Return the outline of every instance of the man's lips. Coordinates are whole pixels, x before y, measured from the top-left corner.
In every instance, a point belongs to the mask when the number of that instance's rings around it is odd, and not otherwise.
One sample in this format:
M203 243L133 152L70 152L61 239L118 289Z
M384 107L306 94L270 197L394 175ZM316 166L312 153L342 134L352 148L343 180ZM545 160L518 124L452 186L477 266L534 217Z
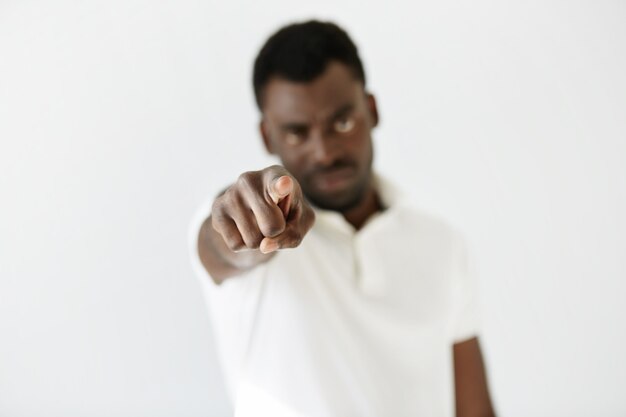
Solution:
M325 191L334 191L343 187L348 184L356 173L356 169L351 166L343 166L341 167L331 168L319 171L310 176L314 186L320 190Z

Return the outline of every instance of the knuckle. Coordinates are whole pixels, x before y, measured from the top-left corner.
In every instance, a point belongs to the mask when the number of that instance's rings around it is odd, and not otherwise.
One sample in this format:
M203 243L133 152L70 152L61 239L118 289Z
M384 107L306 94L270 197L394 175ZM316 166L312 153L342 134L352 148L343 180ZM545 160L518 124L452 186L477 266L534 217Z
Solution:
M280 235L283 230L283 228L279 226L269 226L264 228L263 232L264 236L273 238L279 235Z
M265 219L265 221L261 222L259 226L263 235L267 237L273 237L277 236L283 232L285 228L285 222L282 216L279 217L275 216L270 216Z
M272 172L283 172L285 171L284 167L280 166L281 165L274 164L265 169L265 171Z
M228 231L229 226L227 218L223 213L211 213L211 225L213 229L220 234L224 236Z
M240 174L237 180L237 185L243 188L248 189L252 189L254 188L257 181L256 179L257 175L256 172L252 171L247 171L241 174Z
M248 233L243 236L243 239L246 247L249 249L255 249L259 247L262 240L263 240L263 236L262 236L258 233Z
M211 219L211 225L214 230L218 232L221 230L222 224L221 219L220 221L220 216L218 216L214 214L212 214Z
M256 227L249 221L243 221L239 226L239 232L243 241L244 245L249 249L254 249L258 248L262 241L263 237L260 230Z
M214 200L214 201L211 208L211 214L214 220L219 217L223 216L224 207L223 202L223 196L221 196Z
M283 166L279 165L272 165L263 170L265 181L269 181L274 180L277 176L287 175L291 176L289 173Z
M231 251L235 252L241 250L244 246L242 240L225 239L225 242L227 246Z
M243 249L244 243L237 229L232 227L225 227L220 233L227 247L232 251L237 251Z
M232 207L237 204L238 199L236 190L234 190L234 187L229 187L222 195L215 200L212 208L212 212L216 215L226 216L232 211Z
M246 206L246 203L244 198L239 191L233 187L224 194L223 199L216 208L219 214L220 214L224 217L236 217L240 215L244 210Z

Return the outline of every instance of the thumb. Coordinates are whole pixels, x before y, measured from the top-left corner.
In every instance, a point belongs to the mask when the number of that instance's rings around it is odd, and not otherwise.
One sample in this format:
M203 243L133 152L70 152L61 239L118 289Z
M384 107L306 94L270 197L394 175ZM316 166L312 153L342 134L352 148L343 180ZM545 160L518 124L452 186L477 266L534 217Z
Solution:
M292 178L286 174L271 181L269 186L268 193L273 202L278 205L285 216L289 213L291 200L291 193L293 192L294 184Z

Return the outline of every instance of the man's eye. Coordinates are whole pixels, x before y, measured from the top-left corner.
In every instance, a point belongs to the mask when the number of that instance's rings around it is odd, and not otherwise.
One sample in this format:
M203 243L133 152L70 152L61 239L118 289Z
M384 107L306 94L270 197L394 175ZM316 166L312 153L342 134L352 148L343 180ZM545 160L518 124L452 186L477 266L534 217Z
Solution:
M350 117L346 117L338 120L334 123L334 127L337 132L342 133L347 133L351 131L354 127L355 126L355 122L354 118Z
M285 136L285 140L288 145L296 145L301 144L304 140L304 136L301 132L297 132L293 131L291 132L287 132Z

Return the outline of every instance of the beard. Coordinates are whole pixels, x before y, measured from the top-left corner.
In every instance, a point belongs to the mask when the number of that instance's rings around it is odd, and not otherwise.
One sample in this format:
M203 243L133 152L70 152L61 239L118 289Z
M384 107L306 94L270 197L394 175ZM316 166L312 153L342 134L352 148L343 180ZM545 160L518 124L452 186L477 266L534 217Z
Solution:
M361 180L352 187L351 188L336 194L324 194L316 190L311 190L303 189L306 198L311 204L321 209L342 212L342 213L350 210L358 206L364 199L368 190L369 180L369 174L368 178Z
M328 167L316 168L305 174L300 182L304 195L311 204L321 209L342 212L348 211L356 207L364 201L371 184L371 180L372 154L364 167L359 167L356 162L348 160L343 160L337 161ZM315 186L315 178L320 175L342 169L349 169L354 170L354 177L345 188L334 192L326 192Z

